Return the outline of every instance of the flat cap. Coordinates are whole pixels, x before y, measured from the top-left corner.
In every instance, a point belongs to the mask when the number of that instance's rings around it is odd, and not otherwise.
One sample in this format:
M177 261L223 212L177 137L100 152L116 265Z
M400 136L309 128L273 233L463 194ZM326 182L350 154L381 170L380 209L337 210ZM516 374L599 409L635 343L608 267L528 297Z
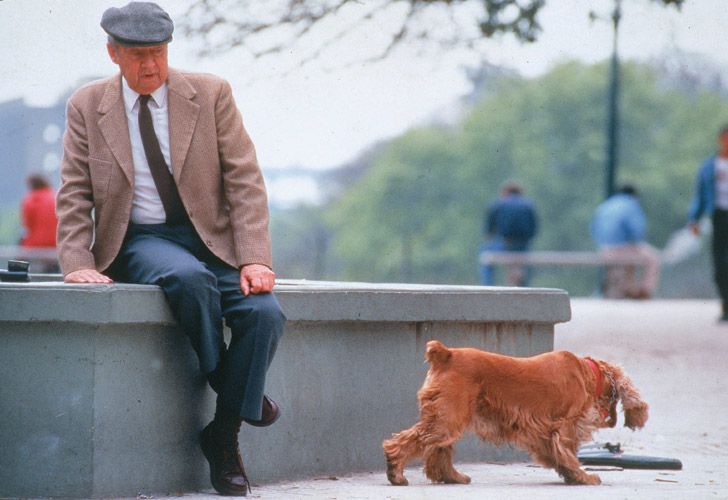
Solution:
M174 25L169 15L160 7L156 4L151 2L132 2L121 8L111 7L104 12L100 23L105 32L117 42L126 46L143 46L160 45L168 43L172 40Z

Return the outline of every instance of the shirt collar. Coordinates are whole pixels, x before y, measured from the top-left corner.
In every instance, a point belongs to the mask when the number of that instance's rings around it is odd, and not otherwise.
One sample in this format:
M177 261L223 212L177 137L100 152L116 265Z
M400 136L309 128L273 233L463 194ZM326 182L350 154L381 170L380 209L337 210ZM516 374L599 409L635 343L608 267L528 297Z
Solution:
M136 105L140 94L129 87L128 83L124 77L122 77L122 85L125 107L127 112L131 112ZM166 82L153 92L151 94L151 98L159 109L166 105L168 91L167 84Z

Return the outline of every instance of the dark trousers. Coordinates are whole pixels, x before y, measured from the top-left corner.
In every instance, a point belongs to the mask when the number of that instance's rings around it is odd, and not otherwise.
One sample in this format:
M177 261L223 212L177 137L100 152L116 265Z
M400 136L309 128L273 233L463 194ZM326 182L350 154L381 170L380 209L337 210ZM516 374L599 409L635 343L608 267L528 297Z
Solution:
M520 239L506 238L502 236L496 236L480 244L479 254L485 251L492 252L527 252L529 249L529 241ZM508 272L508 284L514 286L528 286L532 272L528 266L508 265L506 268ZM495 274L495 266L491 264L479 264L480 274L480 281L482 285L490 286L495 285L496 281Z
M179 325L189 338L198 355L201 371L207 375L211 385L218 394L217 405L244 418L259 420L261 416L266 372L274 356L278 342L282 336L285 318L273 293L244 296L240 288L240 272L210 253L192 226L159 224L145 225L130 224L123 246L109 273L116 280L142 284L155 284L162 288ZM226 346L223 335L223 317L232 334L230 343Z
M715 209L713 215L713 234L712 249L714 268L714 277L723 305L723 309L724 313L728 313L728 211L719 209Z

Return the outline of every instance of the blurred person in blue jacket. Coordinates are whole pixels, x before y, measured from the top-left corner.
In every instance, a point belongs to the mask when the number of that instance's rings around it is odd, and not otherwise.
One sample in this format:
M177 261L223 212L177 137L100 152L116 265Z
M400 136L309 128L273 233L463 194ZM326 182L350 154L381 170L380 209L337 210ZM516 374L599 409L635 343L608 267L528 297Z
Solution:
M719 131L717 141L717 153L704 160L698 171L695 195L688 213L688 226L695 235L700 235L700 220L703 215L711 216L713 228L712 246L714 277L722 302L722 314L719 321L728 321L728 124Z
M484 241L481 246L481 252L527 252L533 239L538 232L538 218L532 201L524 196L522 187L517 182L509 181L501 187L499 199L495 201L488 207L484 219L483 229ZM508 273L509 284L516 286L527 286L529 279L529 269L525 266L509 266ZM494 268L492 264L480 264L481 283L486 286L495 284Z
M635 258L644 261L644 269L638 283L635 265L608 265L603 291L606 298L627 298L644 299L652 297L659 281L660 254L656 249L645 241L646 225L646 216L640 204L636 188L631 185L623 185L611 196L597 207L590 225L591 237L607 260Z

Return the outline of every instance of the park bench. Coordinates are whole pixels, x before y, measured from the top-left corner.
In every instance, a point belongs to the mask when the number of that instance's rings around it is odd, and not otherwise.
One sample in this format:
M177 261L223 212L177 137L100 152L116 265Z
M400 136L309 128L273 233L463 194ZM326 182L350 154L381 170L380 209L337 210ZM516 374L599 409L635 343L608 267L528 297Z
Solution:
M521 282L525 266L589 267L597 267L602 269L599 286L601 292L605 298L621 298L623 293L619 288L618 284L621 279L619 273L634 273L647 264L645 259L639 256L606 255L600 252L580 251L540 251L518 252L499 252L486 251L479 253L480 264L485 265L504 266L509 283L514 284ZM618 272L607 272L611 269Z
M488 251L480 253L480 262L484 264L505 265L546 265L569 266L598 266L619 265L623 266L636 265L644 265L644 259L637 257L618 256L606 257L601 252L578 251L540 251L518 252L493 252Z

